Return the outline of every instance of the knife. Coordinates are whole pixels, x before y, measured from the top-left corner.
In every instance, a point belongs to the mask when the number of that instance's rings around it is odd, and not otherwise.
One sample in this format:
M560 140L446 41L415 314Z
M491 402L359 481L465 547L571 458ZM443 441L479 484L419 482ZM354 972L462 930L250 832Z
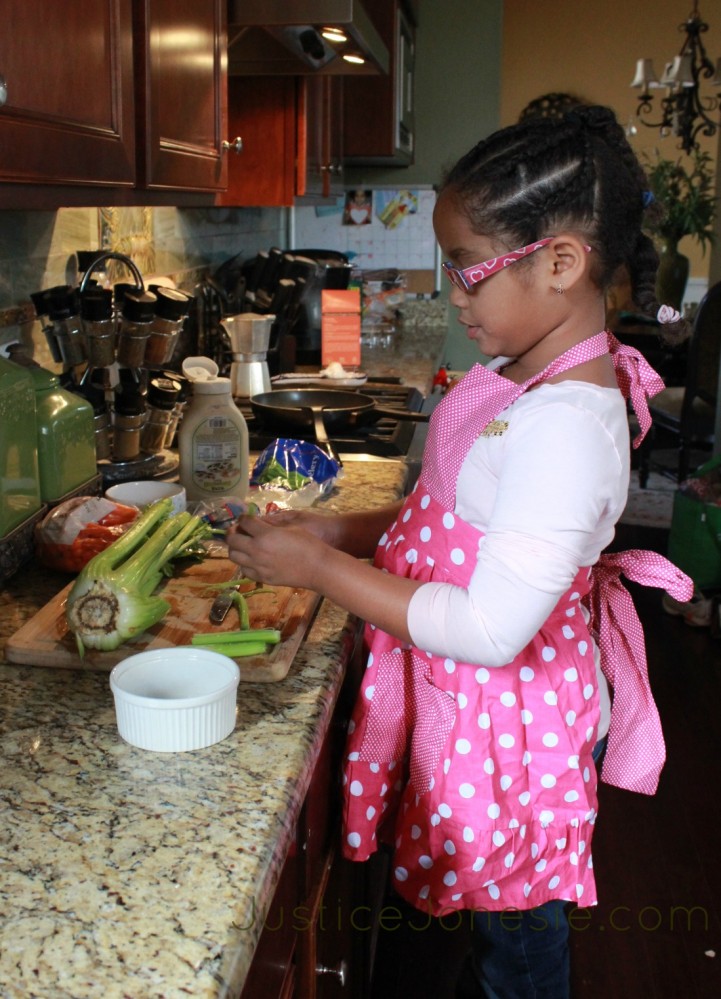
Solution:
M230 586L214 598L209 614L209 619L211 623L216 624L222 623L227 615L234 601L233 591L237 588ZM241 567L237 567L230 579L229 583L236 581L239 583L244 577Z

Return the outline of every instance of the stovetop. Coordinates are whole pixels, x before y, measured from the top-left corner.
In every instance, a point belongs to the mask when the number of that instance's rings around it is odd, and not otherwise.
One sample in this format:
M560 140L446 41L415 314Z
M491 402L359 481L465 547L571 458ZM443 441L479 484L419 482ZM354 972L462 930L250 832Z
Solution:
M349 454L365 454L378 457L404 457L408 453L418 423L408 420L397 420L390 416L383 416L375 423L361 427L355 427L340 434L329 434L330 438L337 452ZM410 412L421 412L425 398L418 389L395 383L374 383L369 380L359 390L363 395L372 397L378 405L384 408ZM268 430L252 410L250 402L236 399L236 403L245 417L249 429L250 447L251 451L261 451L280 435L276 430ZM309 429L303 433L304 439L315 441L315 434Z

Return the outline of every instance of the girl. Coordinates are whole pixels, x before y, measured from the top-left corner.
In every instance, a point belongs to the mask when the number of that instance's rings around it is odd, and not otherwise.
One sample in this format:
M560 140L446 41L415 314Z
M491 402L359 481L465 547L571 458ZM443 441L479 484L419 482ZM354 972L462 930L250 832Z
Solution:
M629 478L628 396L645 432L650 423L645 397L664 386L641 356L605 332L604 292L621 265L629 272L637 306L681 334L680 317L654 301L655 251L640 227L647 198L645 176L611 111L586 106L557 119L536 119L502 130L476 145L447 175L436 204L434 226L460 321L492 364L474 366L446 396L431 419L420 482L402 506L331 518L309 512L244 519L228 540L231 556L250 577L315 590L365 620L370 655L350 730L344 789L344 849L351 858L365 860L381 840L393 844L392 884L410 903L437 916L453 908L474 910L474 956L468 971L471 994L503 997L568 996L567 901L596 903L590 847L597 806L595 758L608 740L602 777L623 787L653 794L664 759L663 738L648 684L641 628L618 573L689 600L692 583L660 556L646 551L602 556L625 505ZM374 553L374 566L358 560Z

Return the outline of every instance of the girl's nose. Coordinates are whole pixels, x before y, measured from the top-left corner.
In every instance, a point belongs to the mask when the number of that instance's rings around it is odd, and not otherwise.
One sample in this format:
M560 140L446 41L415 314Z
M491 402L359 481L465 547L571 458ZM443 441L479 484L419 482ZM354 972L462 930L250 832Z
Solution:
M454 284L453 283L449 296L449 303L455 307L460 308L466 303L468 294L466 290Z

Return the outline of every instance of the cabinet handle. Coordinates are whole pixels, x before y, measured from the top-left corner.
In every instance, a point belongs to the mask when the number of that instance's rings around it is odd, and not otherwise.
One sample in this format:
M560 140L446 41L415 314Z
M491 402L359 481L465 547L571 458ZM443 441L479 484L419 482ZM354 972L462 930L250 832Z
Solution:
M225 140L222 143L222 149L225 153L231 150L237 154L241 153L243 149L243 142L242 137L238 136L231 141Z
M348 965L345 959L342 959L337 968L332 968L325 965L317 965L315 970L316 976L332 976L336 977L339 983L340 987L345 987L348 973Z
M7 84L5 78L0 74L0 106L2 106L6 103L8 94L7 93Z

